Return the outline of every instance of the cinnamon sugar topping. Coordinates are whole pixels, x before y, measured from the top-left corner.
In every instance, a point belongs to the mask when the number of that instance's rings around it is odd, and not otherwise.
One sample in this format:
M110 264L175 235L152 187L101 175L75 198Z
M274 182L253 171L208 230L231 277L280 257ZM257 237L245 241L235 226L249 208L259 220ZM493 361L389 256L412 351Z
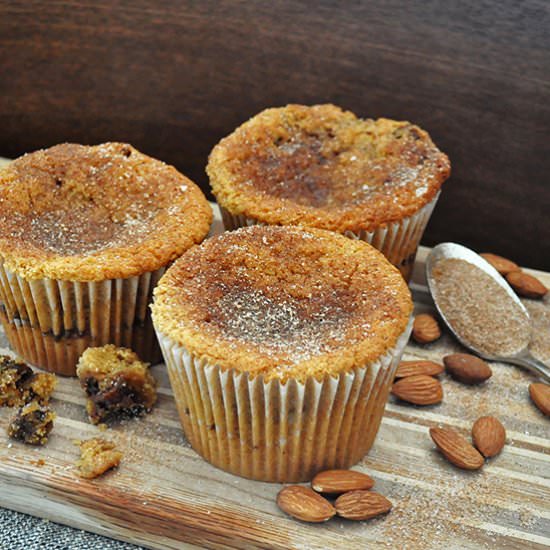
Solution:
M451 325L464 339L477 349L490 355L513 355L528 346L531 336L530 319L520 306L510 299L506 291L489 275L475 265L460 259L443 259L436 264L433 270L434 284L433 292L439 307Z
M399 122L386 119L362 120L332 105L303 106L289 105L283 108L268 109L255 116L218 144L212 152L207 170L215 194L220 204L234 214L243 214L271 224L294 224L331 229L341 232L348 230L369 229L410 215L432 200L450 171L448 158L437 149L426 132L407 122Z
M200 247L190 250L165 275L155 293L154 317L157 330L221 366L282 377L301 369L319 374L362 365L392 347L405 328L410 314L410 299L407 287L398 272L370 245L320 230L303 231L297 228L254 226L209 239Z
M319 295L311 299L294 299L290 297L282 300L270 298L266 293L258 289L230 291L212 308L212 320L223 333L225 337L236 341L262 345L265 351L276 354L292 352L294 361L308 360L346 342L346 334L349 329L348 325L355 304L331 302L322 303ZM364 335L368 334L368 322L362 325L365 330Z
M207 201L196 186L172 167L144 155L129 145L120 143L107 143L91 147L74 144L64 144L25 155L9 164L0 177L0 254L12 269L29 278L49 277L58 279L91 280L135 275L160 268L206 235L212 217Z

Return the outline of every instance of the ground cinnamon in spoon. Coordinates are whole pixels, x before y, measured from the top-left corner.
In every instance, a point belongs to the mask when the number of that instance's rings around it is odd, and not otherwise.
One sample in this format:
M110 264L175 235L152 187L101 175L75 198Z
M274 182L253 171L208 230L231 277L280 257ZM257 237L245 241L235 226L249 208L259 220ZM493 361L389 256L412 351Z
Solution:
M443 259L436 264L432 272L433 280L432 292L441 311L456 333L478 350L489 355L509 356L521 351L529 344L531 333L529 317L522 309L493 278L475 265L461 259Z

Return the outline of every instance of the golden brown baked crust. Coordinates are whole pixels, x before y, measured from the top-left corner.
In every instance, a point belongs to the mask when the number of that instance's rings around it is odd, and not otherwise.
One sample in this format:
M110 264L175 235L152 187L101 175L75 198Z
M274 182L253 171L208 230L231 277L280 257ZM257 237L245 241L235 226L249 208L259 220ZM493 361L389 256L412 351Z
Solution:
M96 146L62 144L26 155L12 162L0 172L0 254L9 269L29 279L44 278L78 281L89 281L130 277L158 269L176 258L188 248L206 237L212 218L211 208L198 187L172 167L145 155L125 143L107 143Z
M376 250L365 242L348 239L335 233L317 229L303 230L297 227L253 226L211 238L185 253L167 272L154 292L153 319L156 331L183 346L194 355L223 368L247 371L253 376L261 374L265 380L294 378L302 380L310 376L320 377L364 366L377 359L396 344L398 338L405 330L413 308L408 288L398 271Z
M297 225L323 228L340 232L365 230L369 231L381 225L409 217L433 199L450 173L450 161L434 144L427 132L408 122L400 122L387 119L362 120L332 104L311 106L293 105L265 110L243 124L213 148L210 156L207 171L213 191L219 204L235 215L243 215L271 225Z

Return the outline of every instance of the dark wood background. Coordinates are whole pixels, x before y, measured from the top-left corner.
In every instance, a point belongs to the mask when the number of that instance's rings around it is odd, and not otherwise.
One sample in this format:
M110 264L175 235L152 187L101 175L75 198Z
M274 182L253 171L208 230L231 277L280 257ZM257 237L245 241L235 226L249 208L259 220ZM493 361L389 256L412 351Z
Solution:
M351 2L239 1L67 0L42 2L0 2L0 155L11 156L64 141L96 143L108 140L127 140L143 151L171 163L207 189L204 167L210 148L238 124L265 107L294 103L334 102L363 116L408 119L424 127L452 160L453 174L431 221L424 242L431 245L446 239L507 255L528 266L550 270L550 4L549 0L451 1L428 0Z

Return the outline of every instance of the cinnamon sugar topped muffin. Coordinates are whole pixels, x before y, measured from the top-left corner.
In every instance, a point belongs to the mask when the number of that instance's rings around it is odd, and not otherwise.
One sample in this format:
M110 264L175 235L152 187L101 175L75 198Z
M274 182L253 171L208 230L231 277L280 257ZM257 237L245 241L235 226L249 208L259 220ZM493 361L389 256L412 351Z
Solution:
M184 431L195 450L218 467L249 478L282 482L306 480L321 469L348 468L368 451L376 435L395 371L410 332L412 304L408 288L398 271L372 246L325 230L257 225L214 237L188 251L170 267L155 290L153 320L162 349Z
M369 230L380 224L395 221L411 214L434 198L450 170L447 157L437 149L426 132L413 124L385 119L363 120L332 105L305 106L289 105L283 108L268 109L255 116L218 144L211 153L208 170L213 190L220 204L234 213L249 215L271 224L299 224L339 231L363 229Z
M110 343L131 348L150 363L159 362L160 354L148 308L153 289L169 264L208 233L212 217L210 206L198 187L174 168L141 153L126 143L107 143L95 146L63 144L26 155L12 162L0 172L0 317L12 347L30 363L61 374L74 375L78 358L87 347Z
M333 105L293 105L265 110L243 124L212 149L207 169L213 191L221 207L225 225L228 229L253 223L276 225L296 225L328 229L366 240L382 251L394 265L403 268L402 262L411 263L409 255L414 254L428 217L424 209L432 207L442 184L451 175L448 157L435 146L427 132L410 123L384 119L362 119ZM399 236L395 227L389 236L385 233L392 224L401 224L412 218Z
M395 345L398 336L405 330L411 311L410 293L398 272L375 249L360 241L353 241L326 231L313 229L305 231L294 227L256 227L243 229L212 238L185 254L166 274L155 291L154 320L158 331L185 345L194 354L224 368L232 368L269 379L278 378L284 381L289 377L301 380L342 372L373 360Z
M127 277L156 269L174 259L193 244L201 241L209 230L211 219L210 209L198 187L172 167L141 153L128 144L107 143L96 146L64 144L23 156L9 164L0 174L0 254L7 268L30 279L45 277L77 281L88 281Z

